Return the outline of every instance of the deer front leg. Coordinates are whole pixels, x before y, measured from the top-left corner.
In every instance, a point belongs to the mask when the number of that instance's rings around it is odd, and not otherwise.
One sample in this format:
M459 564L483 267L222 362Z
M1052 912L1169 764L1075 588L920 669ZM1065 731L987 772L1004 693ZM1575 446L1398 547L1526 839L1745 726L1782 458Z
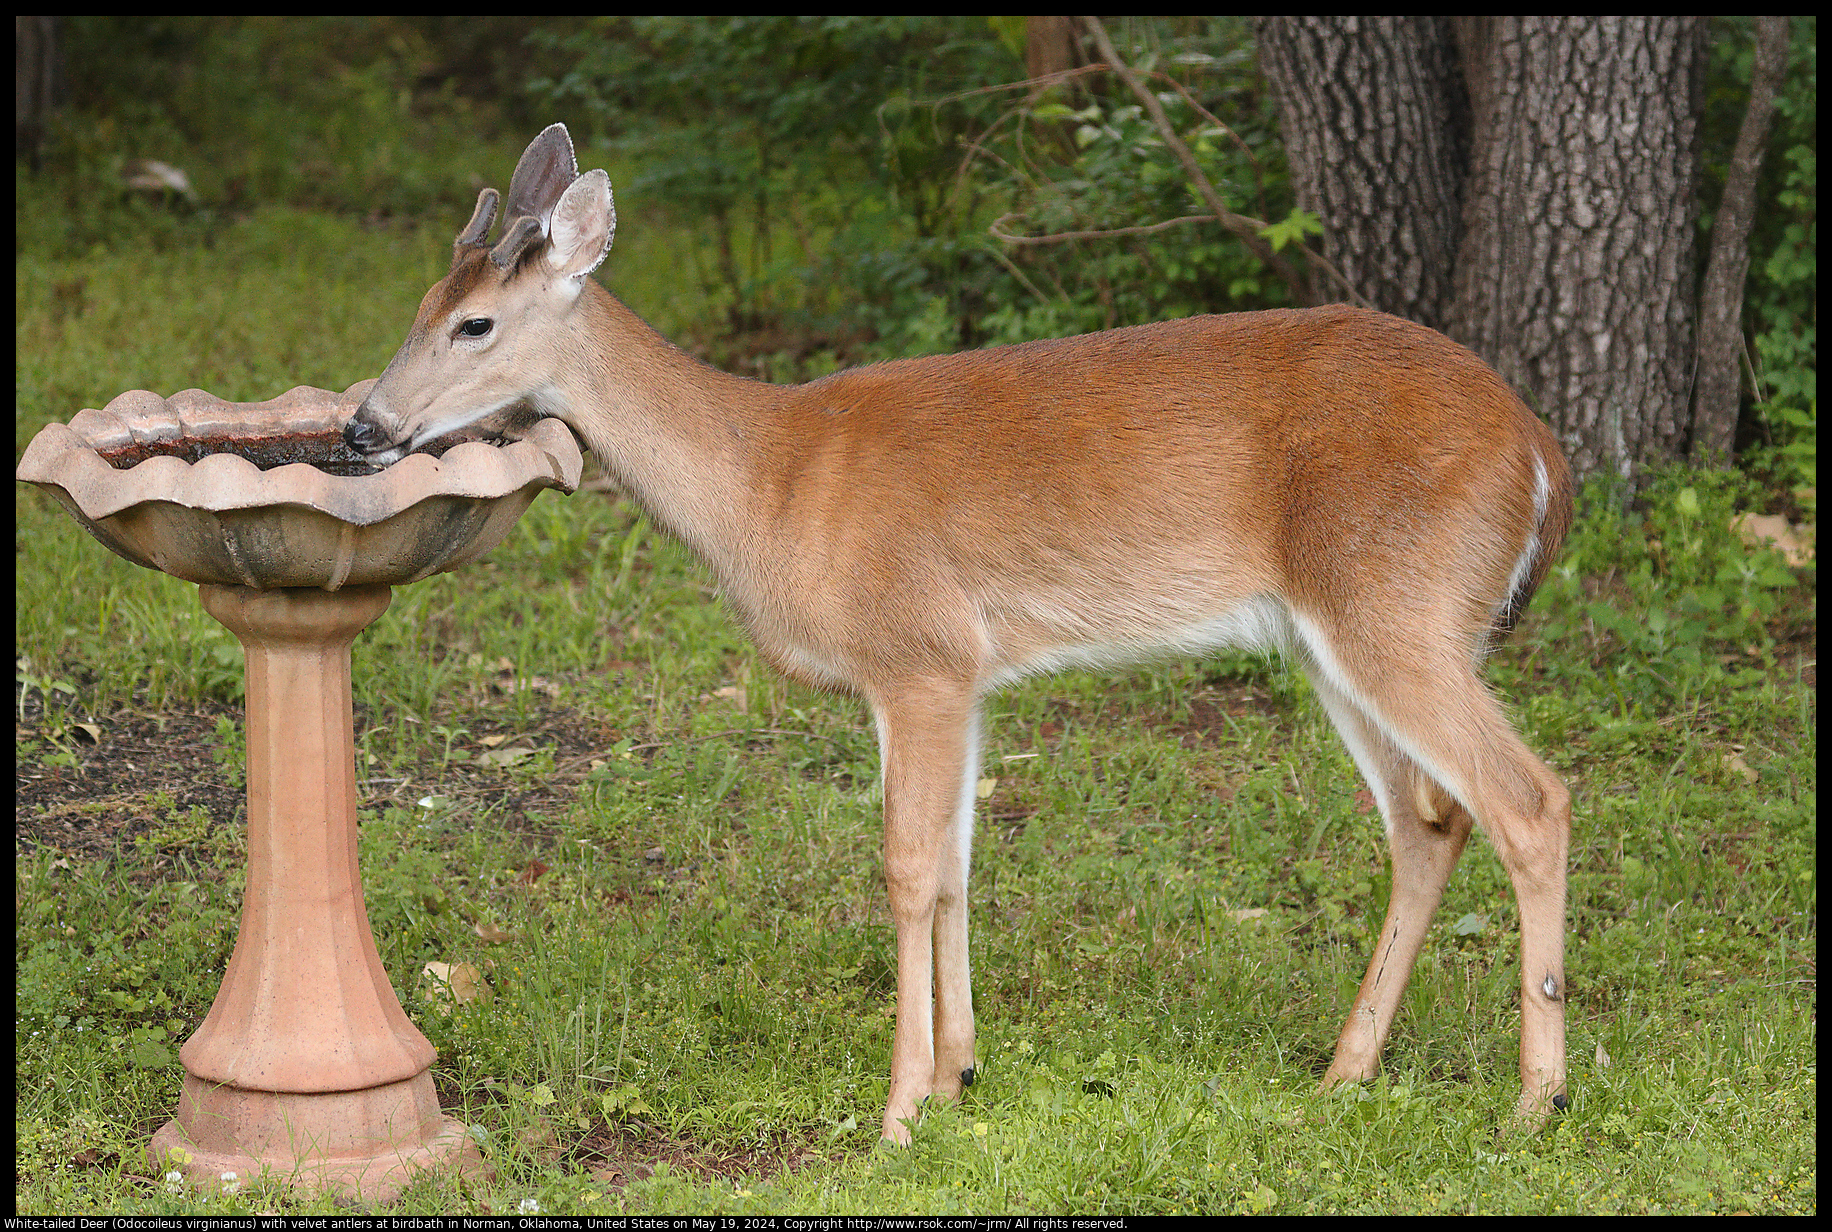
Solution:
M897 939L897 998L890 1087L882 1133L889 1141L907 1145L920 1102L929 1095L956 1096L974 1073L974 1033L968 954L966 885L978 751L977 701L969 683L948 681L908 685L874 702L881 747L885 800L884 872Z

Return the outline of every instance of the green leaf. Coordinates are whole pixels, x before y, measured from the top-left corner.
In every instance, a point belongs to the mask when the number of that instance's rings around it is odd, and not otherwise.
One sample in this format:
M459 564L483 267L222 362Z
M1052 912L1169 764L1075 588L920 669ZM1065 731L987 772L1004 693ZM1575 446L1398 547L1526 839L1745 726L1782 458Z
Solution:
M159 1069L173 1064L176 1058L171 1048L164 1042L154 1039L144 1039L135 1044L129 1052L130 1059L137 1068L146 1069Z
M1294 208L1285 220L1264 226L1260 234L1270 242L1275 252L1280 251L1287 243L1302 243L1305 236L1311 234L1321 234L1323 229L1318 216L1302 210Z

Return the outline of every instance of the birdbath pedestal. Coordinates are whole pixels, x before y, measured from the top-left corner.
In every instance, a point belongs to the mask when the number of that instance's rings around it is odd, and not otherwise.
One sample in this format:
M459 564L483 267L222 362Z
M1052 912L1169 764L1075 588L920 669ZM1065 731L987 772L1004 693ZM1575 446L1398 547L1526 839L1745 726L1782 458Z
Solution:
M156 1132L147 1152L155 1166L180 1171L193 1185L218 1187L227 1172L246 1182L265 1176L387 1203L423 1169L482 1167L480 1151L463 1124L442 1113L430 1069L436 1050L405 1015L381 961L366 915L359 867L351 665L352 642L389 606L393 587L469 561L495 546L542 488L576 489L583 460L568 428L542 419L520 441L457 443L438 457L415 453L384 470L340 454L340 430L372 382L342 393L301 387L266 403L231 404L194 389L165 400L138 390L39 433L20 462L19 477L52 493L96 538L127 559L197 582L203 607L242 642L246 668L247 877L240 931L214 1004L178 1055L185 1072L176 1117Z
M442 1114L430 1069L436 1050L403 1012L381 961L366 916L358 860L350 649L357 634L387 609L392 588L376 583L335 591L202 585L202 606L242 641L246 666L248 867L240 932L218 994L204 1022L179 1051L185 1071L177 1116L154 1135L149 1154L177 1163L204 1184L282 1169L370 1197L389 1197L417 1171L438 1164L474 1165L480 1154L460 1123Z

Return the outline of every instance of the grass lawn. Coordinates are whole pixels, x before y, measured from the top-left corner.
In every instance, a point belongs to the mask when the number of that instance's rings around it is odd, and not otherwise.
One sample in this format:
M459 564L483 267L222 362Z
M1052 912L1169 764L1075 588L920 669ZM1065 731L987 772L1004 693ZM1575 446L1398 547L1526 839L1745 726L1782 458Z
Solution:
M877 1145L889 1067L894 949L880 871L878 753L864 708L772 677L724 615L703 571L620 501L595 492L541 499L486 562L405 588L355 648L363 868L372 926L402 1004L436 1046L442 1100L482 1138L493 1178L416 1184L396 1213L1810 1213L1816 1210L1816 617L1812 569L1786 574L1714 536L1712 486L1681 477L1646 521L1593 501L1567 558L1492 673L1530 742L1570 781L1575 799L1568 962L1572 1108L1536 1137L1498 1135L1517 1090L1518 940L1512 894L1491 850L1474 841L1453 880L1374 1085L1315 1095L1383 913L1388 879L1378 816L1303 678L1255 658L1175 662L1114 679L1075 673L1028 682L991 703L971 894L981 1076L958 1105L930 1109L907 1151ZM17 488L16 1203L21 1214L333 1212L332 1203L249 1186L205 1197L169 1192L140 1152L177 1103L177 1047L207 1011L235 936L242 880L240 650L184 584L113 558L38 492ZM382 369L450 238L276 209L225 225L210 247L171 245L51 262L27 249L16 259L17 440L131 387L264 399L300 382L339 388ZM602 278L665 328L694 316L672 292L670 234L631 208ZM1710 554L1703 591L1675 561Z

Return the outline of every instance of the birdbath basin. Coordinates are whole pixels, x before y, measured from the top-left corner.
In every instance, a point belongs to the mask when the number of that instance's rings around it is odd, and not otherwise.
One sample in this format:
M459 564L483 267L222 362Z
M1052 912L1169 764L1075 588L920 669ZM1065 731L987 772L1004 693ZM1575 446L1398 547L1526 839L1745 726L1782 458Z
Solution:
M404 1014L382 964L366 916L358 863L350 651L356 635L387 608L393 587L471 562L498 544L541 489L576 490L583 460L570 430L555 419L539 419L517 440L472 439L379 468L342 448L341 430L373 382L365 380L342 393L302 386L265 403L230 403L195 389L164 398L138 390L40 431L22 457L17 476L51 493L96 539L129 561L197 583L204 609L234 633L245 649L248 868L241 928L215 1002L178 1054L185 1071L176 1117L156 1132L147 1152L157 1166L181 1170L193 1184L216 1187L226 1171L249 1181L263 1173L386 1203L423 1168L480 1166L481 1156L464 1126L440 1111L430 1069L436 1050Z

